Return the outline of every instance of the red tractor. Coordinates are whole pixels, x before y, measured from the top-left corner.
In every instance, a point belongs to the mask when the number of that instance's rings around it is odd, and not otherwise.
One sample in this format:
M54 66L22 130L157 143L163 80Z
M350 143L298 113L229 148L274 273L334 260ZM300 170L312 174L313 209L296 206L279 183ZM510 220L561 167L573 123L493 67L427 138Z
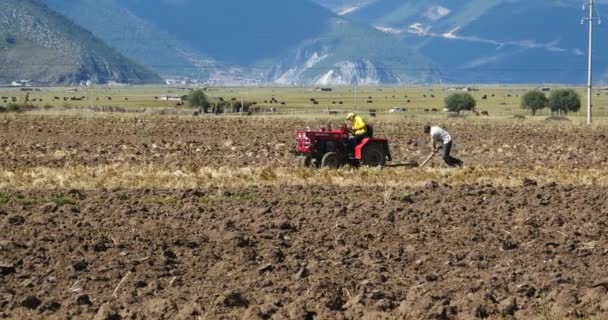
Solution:
M341 129L335 129L301 130L297 131L297 149L295 153L299 157L300 165L306 167L321 167L336 168L348 164L353 166L357 166L361 165L374 167L385 166L387 161L392 161L389 147L389 143L387 139L374 138L372 126L368 126L368 132L369 138L365 138L357 145L353 147L348 142L349 136L349 132L345 125Z

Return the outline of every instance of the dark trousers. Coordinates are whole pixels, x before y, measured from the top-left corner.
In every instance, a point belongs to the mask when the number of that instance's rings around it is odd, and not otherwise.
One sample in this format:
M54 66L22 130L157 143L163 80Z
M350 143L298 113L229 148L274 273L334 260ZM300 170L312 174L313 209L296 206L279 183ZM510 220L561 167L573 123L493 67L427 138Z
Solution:
M450 154L452 146L452 141L451 141L446 144L443 145L443 159L449 167L462 166L462 161L451 156Z
M353 150L357 145L361 143L362 140L369 137L367 133L365 133L358 135L354 135L348 139L347 143L350 149Z

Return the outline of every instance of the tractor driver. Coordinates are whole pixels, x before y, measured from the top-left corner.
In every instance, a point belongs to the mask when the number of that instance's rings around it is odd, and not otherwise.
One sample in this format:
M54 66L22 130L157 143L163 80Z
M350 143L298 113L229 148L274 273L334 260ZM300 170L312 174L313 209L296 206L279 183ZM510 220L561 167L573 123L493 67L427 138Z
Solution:
M346 120L352 122L352 128L348 131L352 133L352 137L349 138L348 143L351 148L353 148L359 144L363 139L369 137L367 130L367 125L361 116L354 113L349 113L346 118Z

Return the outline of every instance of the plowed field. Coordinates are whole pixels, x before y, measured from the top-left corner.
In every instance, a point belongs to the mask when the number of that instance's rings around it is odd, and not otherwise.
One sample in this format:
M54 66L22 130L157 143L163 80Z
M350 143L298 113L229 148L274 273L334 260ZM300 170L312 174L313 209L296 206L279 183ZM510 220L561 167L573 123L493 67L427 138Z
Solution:
M343 121L338 118L327 120L297 120L285 118L173 118L131 117L127 118L24 117L10 120L0 120L0 163L5 168L30 167L34 166L61 167L68 165L151 164L186 167L253 166L271 165L286 166L295 164L291 152L295 144L295 130L307 127L315 128L325 126L329 123L338 128ZM537 121L532 122L496 121L470 123L465 120L444 120L442 125L454 134L456 152L471 166L499 167L556 167L585 168L604 167L608 160L608 150L605 144L607 134L605 129L591 130L568 124L549 124ZM374 121L376 136L390 138L393 156L397 162L409 160L422 160L428 155L429 143L421 128L424 122L419 121L378 119Z
M77 318L114 319L542 319L547 316L608 318L608 187L605 182L607 155L603 128L589 129L567 124L498 121L494 122L443 121L457 139L455 154L466 162L466 168L446 171L436 159L431 169L409 171L405 168L297 171L290 152L296 128L322 126L327 121L278 118L78 118L21 116L0 121L0 319ZM395 161L422 160L429 149L418 120L375 120L376 135L390 137ZM180 172L156 176L153 181L123 172L178 167ZM525 173L547 174L527 179ZM87 174L69 174L72 167ZM230 184L221 181L230 173ZM128 179L142 179L131 185Z

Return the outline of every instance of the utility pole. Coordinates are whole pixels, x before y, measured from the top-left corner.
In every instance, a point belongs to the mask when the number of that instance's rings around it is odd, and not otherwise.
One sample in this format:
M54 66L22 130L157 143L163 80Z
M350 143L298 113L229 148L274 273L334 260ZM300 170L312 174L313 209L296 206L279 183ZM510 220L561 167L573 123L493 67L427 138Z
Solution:
M597 17L597 19L594 14L594 0L589 0L589 17L585 18L581 21L584 25L584 21L588 20L589 25L588 54L588 66L587 89L587 125L591 125L592 121L592 88L593 84L592 69L593 57L592 53L593 45L593 32L594 20L598 20L598 23L601 24L601 18ZM583 4L583 11L585 7Z
M244 101L243 94L244 86L241 82L241 89L240 96L241 104L240 113L243 114L244 105Z
M355 85L355 111L358 111L357 104L357 85Z

